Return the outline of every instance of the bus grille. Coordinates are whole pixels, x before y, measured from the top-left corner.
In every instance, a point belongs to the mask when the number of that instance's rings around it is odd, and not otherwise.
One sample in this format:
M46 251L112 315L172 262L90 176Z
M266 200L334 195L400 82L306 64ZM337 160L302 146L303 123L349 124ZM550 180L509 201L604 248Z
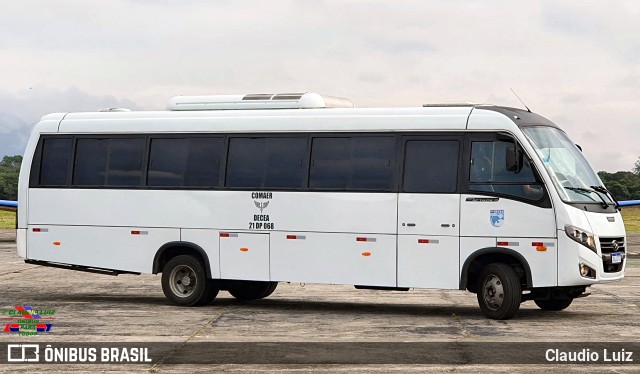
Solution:
M625 250L625 246L624 237L620 237L604 238L600 237L600 244L602 256L604 271L607 273L612 273L621 271L624 261L626 255ZM612 257L611 253L620 253L622 257L622 262L614 264L611 259Z

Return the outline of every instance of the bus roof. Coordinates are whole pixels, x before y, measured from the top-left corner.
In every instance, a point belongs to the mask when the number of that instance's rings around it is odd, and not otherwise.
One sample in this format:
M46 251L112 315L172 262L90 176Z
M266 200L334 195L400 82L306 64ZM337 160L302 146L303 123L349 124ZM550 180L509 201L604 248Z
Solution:
M294 132L395 131L445 130L463 130L469 128L472 113L483 118L481 129L515 130L514 126L525 124L555 125L543 117L524 110L485 104L459 103L439 104L425 104L419 107L381 108L354 108L351 100L311 93L298 94L221 95L215 96L185 96L173 97L164 111L127 111L113 110L92 112L58 113L45 116L34 131L39 132L88 133L186 132Z

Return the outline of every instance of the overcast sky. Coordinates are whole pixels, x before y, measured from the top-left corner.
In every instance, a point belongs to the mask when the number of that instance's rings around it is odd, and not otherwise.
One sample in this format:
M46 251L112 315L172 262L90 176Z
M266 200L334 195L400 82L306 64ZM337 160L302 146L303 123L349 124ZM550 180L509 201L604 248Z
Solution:
M351 98L359 107L386 106L417 106L427 102L475 102L522 107L508 89L513 88L532 110L550 119L563 128L580 145L596 170L630 170L640 154L640 1L372 1L297 1L199 0L63 1L0 0L0 155L22 154L31 128L42 115L53 112L91 111L109 107L124 107L141 110L162 110L171 96L184 95L271 92L314 92Z

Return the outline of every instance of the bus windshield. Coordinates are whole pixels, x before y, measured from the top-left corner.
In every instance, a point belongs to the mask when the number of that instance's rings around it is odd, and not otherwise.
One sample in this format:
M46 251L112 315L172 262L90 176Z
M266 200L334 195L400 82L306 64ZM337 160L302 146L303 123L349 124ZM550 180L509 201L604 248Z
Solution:
M564 132L556 128L544 126L524 127L523 131L550 175L554 185L563 200L572 203L613 203L607 194L602 191L596 191L593 187L602 186L601 182L581 152L567 136Z

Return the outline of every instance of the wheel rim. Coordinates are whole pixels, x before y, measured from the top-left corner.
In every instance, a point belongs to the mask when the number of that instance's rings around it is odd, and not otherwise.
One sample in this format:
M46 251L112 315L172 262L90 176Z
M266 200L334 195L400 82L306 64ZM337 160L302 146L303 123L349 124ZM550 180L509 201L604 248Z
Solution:
M486 305L489 309L494 310L498 310L502 306L504 299L504 291L503 287L502 282L497 276L493 275L489 275L486 279L484 283L483 292L483 297Z
M172 270L169 277L171 290L174 295L185 298L191 296L195 290L197 283L197 278L195 272L191 267L184 265L179 265Z

